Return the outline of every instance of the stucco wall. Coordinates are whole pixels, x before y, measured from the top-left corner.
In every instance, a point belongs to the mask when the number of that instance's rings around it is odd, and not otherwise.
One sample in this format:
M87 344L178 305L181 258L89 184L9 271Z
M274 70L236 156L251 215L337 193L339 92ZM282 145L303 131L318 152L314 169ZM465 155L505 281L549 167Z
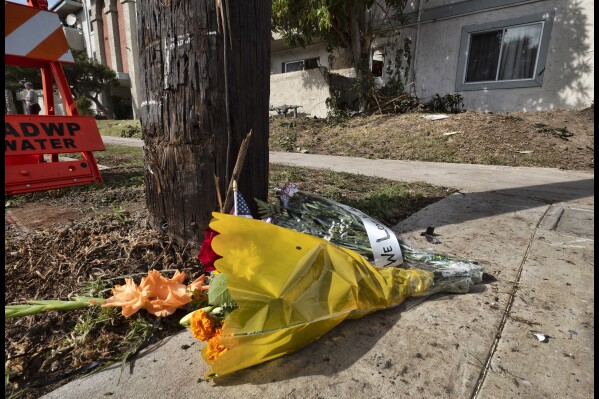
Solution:
M292 105L301 105L302 107L298 109L298 115L307 116L315 116L321 118L326 117L327 111L326 104L326 100L329 96L329 88L323 69L311 69L309 70L292 72L281 74L273 74L270 78L270 98L269 103L271 106Z
M542 87L476 90L458 92L463 96L466 108L498 112L505 111L537 111L557 108L576 109L589 106L594 98L594 15L594 6L591 0L568 1L564 0L540 1L494 10L489 10L453 18L425 23L421 24L415 71L416 77L416 95L422 99L427 99L437 93L443 94L456 92L456 79L462 27L551 11L555 13Z
M282 63L312 58L319 58L319 65L331 69L340 69L349 67L351 64L343 55L336 51L333 52L333 61L332 66L329 62L329 55L326 50L326 45L322 43L305 46L305 48L296 48L273 52L271 55L271 74L278 74L282 73Z

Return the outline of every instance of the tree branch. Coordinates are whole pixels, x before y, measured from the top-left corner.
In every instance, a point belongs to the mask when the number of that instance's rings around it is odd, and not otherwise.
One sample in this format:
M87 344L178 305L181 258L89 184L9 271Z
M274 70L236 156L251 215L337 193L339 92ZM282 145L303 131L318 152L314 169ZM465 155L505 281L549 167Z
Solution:
M350 36L339 27L339 23L335 17L331 18L331 26L333 29L337 34L346 48L350 50L352 49L351 41Z

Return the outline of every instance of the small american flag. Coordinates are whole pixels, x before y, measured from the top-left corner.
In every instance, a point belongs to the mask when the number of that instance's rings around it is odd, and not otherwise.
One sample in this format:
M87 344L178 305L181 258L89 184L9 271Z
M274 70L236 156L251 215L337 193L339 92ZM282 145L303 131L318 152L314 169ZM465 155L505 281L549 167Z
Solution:
M253 218L249 208L240 192L234 191L234 206L231 212L232 214L248 218Z

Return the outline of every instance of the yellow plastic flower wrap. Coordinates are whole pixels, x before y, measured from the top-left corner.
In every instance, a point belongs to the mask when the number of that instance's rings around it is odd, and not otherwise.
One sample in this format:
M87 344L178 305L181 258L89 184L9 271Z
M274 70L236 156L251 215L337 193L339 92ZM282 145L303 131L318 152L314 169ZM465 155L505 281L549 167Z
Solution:
M202 350L203 359L212 367L206 377L222 376L296 351L319 338L346 319L357 318L381 309L398 306L406 297L425 292L433 283L433 272L395 268L377 268L356 252L339 247L319 238L257 220L213 212L210 228L220 233L211 241L214 252L223 257L214 263L218 271L227 276L227 290L238 307L222 321L222 329Z

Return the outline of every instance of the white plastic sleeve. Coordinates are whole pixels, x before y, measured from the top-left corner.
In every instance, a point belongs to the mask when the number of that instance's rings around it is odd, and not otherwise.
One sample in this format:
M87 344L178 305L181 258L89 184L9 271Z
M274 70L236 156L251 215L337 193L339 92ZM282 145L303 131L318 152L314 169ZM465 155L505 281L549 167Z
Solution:
M373 254L375 267L393 267L401 265L403 261L400 245L394 232L377 220L370 217L357 209L330 200L334 203L360 218L365 227L371 246Z

